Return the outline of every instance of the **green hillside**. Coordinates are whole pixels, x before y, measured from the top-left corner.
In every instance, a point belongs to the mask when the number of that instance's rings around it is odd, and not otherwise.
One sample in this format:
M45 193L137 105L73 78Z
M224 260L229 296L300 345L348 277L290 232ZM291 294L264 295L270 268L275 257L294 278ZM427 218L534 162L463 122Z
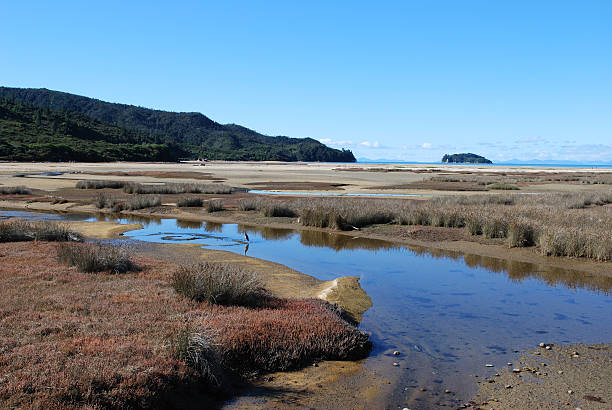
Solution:
M311 138L270 137L234 124L225 125L217 123L199 113L176 113L102 101L77 95L43 89L28 89L0 87L2 110L0 114L0 158L14 160L40 160L42 155L51 155L50 160L108 161L118 159L137 160L172 160L182 157L234 160L328 161L333 162L355 162L351 151L330 148Z

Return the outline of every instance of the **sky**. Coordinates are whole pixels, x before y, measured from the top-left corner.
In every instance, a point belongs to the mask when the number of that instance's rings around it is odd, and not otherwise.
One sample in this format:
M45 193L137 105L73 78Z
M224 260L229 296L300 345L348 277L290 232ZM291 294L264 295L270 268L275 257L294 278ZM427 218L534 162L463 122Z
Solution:
M497 161L520 159L595 161L612 161L612 1L358 1L162 1L22 1L4 1L0 6L0 85L53 89L111 101L173 111L201 112L219 123L236 123L266 134L314 138L329 145L351 149L358 158L438 162L444 153L473 152Z

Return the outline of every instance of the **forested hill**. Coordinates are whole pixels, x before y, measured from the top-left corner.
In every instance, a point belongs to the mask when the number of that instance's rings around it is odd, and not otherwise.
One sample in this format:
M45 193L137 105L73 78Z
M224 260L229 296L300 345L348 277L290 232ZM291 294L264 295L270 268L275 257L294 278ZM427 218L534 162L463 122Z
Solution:
M444 163L471 163L490 164L493 162L488 159L479 155L471 153L460 153L458 154L451 154L453 155L446 154L443 156L441 162Z
M130 105L111 103L72 94L49 90L0 87L0 159L17 160L38 160L36 152L48 151L52 145L69 143L77 151L69 157L61 158L61 149L52 149L59 153L48 160L116 160L118 154L105 159L105 154L114 151L123 152L123 160L171 160L182 157L233 160L327 161L332 162L355 162L352 151L330 148L311 138L270 137L241 126L232 124L220 124L199 113L180 113L149 109ZM27 158L27 147L32 148L32 158ZM90 152L88 156L76 159L81 152ZM74 124L79 124L79 132L74 132Z

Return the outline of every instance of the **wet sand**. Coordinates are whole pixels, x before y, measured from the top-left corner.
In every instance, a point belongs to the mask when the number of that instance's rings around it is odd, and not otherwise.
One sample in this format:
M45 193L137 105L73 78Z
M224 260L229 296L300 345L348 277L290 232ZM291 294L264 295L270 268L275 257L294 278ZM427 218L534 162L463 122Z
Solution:
M608 409L612 408L612 344L589 345L582 344L561 346L555 345L550 346L550 350L538 346L522 355L518 361L508 366L498 365L499 376L479 381L479 392L469 407L488 409Z

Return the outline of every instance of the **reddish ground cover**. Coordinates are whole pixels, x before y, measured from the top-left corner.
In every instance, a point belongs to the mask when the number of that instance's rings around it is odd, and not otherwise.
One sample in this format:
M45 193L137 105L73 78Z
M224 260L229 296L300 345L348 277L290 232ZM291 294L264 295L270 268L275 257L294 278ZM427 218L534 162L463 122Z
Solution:
M82 406L93 408L158 406L172 399L173 392L207 388L195 372L172 355L168 340L187 326L197 331L199 326L216 329L216 342L224 366L241 373L293 368L313 360L337 358L353 359L367 354L369 343L366 336L342 320L323 301L270 299L262 308L223 307L193 302L177 294L167 281L175 265L136 257L141 272L124 274L85 274L57 262L56 253L57 244L40 242L0 244L0 395L1 407L68 408Z

